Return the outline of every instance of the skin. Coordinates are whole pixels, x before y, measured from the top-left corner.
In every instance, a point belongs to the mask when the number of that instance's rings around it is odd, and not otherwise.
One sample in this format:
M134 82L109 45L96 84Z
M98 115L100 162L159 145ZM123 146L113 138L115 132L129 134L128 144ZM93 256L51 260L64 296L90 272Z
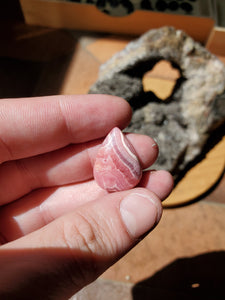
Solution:
M93 166L96 154L104 138L113 127L125 128L131 120L131 109L126 101L116 97L101 95L85 95L81 96L56 96L27 99L0 99L0 234L1 238L0 257L0 299L32 299L51 299L67 299L97 277L131 249L149 232L157 225L162 213L161 202L172 191L173 183L171 175L165 171L145 172L139 186L131 190L113 193L109 193L101 189L93 179ZM128 133L128 138L136 150L143 169L148 167L157 159L158 147L150 137ZM133 213L136 223L129 217ZM140 209L136 209L137 204Z

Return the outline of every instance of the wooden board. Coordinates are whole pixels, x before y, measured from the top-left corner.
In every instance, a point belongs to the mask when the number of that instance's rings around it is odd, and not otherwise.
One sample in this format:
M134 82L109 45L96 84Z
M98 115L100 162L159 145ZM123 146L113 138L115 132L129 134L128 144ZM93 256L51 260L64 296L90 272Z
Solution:
M207 42L206 45L207 48L213 53L217 55L225 55L225 28L219 27L214 27L211 32Z
M220 143L218 143L207 155L205 159L204 159L190 170L185 176L177 185L174 189L170 196L163 202L163 207L171 207L183 205L191 202L196 200L207 193L219 180L223 174L225 167L225 135Z

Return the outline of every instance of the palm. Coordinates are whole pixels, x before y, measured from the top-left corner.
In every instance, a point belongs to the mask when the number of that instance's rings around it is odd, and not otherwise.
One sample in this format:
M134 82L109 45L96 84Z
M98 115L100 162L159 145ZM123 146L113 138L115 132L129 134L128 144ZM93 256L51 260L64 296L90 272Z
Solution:
M0 248L0 263L3 268L9 249L18 249L39 248L44 245L45 249L57 246L63 249L68 246L74 249L80 248L79 239L70 234L72 229L77 230L76 222L81 226L85 220L80 216L86 214L88 218L100 218L96 224L100 229L113 212L113 207L127 192L109 195L97 185L93 179L93 165L97 151L103 139L112 128L116 126L123 128L128 125L131 117L131 111L127 103L114 97L96 95L56 97L57 96L31 99L5 100L0 100L0 179L0 229L2 246ZM172 179L166 172L145 173L139 185L150 190L161 199L165 198L172 188ZM157 157L158 150L151 138L139 135L129 134L128 138L136 149L143 169L149 167ZM115 254L110 250L110 255L105 267L109 266L116 257L129 248L131 243L127 239L127 246L117 249ZM9 282L14 273L14 269L17 265L14 256L10 258L12 263L9 268ZM23 259L26 266L25 270L27 274L26 255L19 258L24 272ZM32 268L33 272L41 266L38 261ZM104 201L104 197L113 198L114 202ZM86 226L83 233L76 232L78 236L85 235ZM119 235L126 234L118 228ZM5 273L0 276L7 281ZM70 232L69 236L64 232ZM56 262L59 257L55 257Z

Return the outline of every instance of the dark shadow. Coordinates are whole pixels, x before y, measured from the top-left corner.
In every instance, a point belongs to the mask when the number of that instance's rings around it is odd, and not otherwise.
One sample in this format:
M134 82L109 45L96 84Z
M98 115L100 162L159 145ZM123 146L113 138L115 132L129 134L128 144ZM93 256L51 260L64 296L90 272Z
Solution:
M0 300L27 300L68 299L74 295L77 291L83 287L87 280L95 280L105 269L109 258L103 255L99 256L98 255L92 256L85 250L73 249L66 249L62 239L62 247L55 247L50 245L46 240L46 246L31 245L27 248L1 249L0 256L0 263L1 267L0 276ZM99 267L102 263L102 267L96 268L95 261L99 261Z
M223 123L223 124L219 126L214 130L213 134L210 135L203 148L200 155L197 156L193 161L188 164L184 170L180 172L178 177L176 178L175 183L178 183L193 166L200 162L206 157L207 153L211 150L221 141L224 136L225 130L225 123ZM175 168L172 172L172 174L177 172Z
M64 81L65 75L68 69L71 58L75 51L77 42L75 38L67 31L59 29L51 29L35 26L28 26L21 22L8 22L4 23L4 30L0 29L1 46L0 53L0 98L15 98L58 94Z
M185 300L193 300L197 299L212 300L225 300L225 251L220 251L218 252L213 252L200 255L195 257L178 259L173 262L172 263L156 273L151 277L136 284L132 289L133 300Z
M11 58L4 57L4 58L0 57L0 82L1 80L0 89L0 98L5 98L28 97L32 96L36 85L41 75L43 68L43 64L15 59Z
M23 20L23 16L22 11L19 0L9 0L5 1L0 1L0 24L1 22L1 21L16 20Z
M185 167L185 169L179 172L179 174L175 179L175 186L180 182L191 168L192 168L204 159L206 158L206 156L210 150L220 142L224 136L225 128L225 123L215 129L212 135L210 135L210 136L202 150L201 154L199 155ZM210 194L217 186L220 182L224 175L225 168L225 164L224 166L224 170L218 178L214 185L209 188L206 192L199 197L195 199L193 199L193 203L194 202L198 201ZM175 174L177 173L176 169L175 169L170 173ZM179 166L179 162L178 160L178 164Z
M173 89L171 93L168 97L168 98L163 100L156 96L154 92L150 91L146 91L142 90L141 94L136 97L129 99L129 102L134 111L143 107L147 104L151 102L158 103L165 105L173 101L173 97L176 92L180 87L182 83L187 79L183 76L181 68L175 62L171 61L169 61L171 65L171 68L176 69L179 71L180 75L175 82L174 88ZM122 72L132 78L136 78L143 79L144 75L150 71L161 61L166 60L162 57L156 57L153 59L147 59L142 61L136 62L135 66L132 65L129 69L124 72Z
M164 58L160 57L156 57L153 59L149 59L141 60L137 62L135 62L135 66L133 65L132 65L124 72L122 73L126 74L131 77L135 77L142 78L146 72L151 71L158 62Z

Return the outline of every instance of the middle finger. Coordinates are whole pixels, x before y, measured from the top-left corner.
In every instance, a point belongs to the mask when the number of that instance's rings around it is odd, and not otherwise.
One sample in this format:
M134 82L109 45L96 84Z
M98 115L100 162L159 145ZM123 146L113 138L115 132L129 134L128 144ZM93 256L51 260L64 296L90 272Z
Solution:
M0 227L2 236L5 237L5 241L11 241L36 230L65 214L72 211L88 202L93 201L105 195L107 192L99 187L93 179L85 182L56 188L47 188L34 191L28 195L0 209ZM173 185L173 181L172 177L168 172L162 171L153 171L155 172L145 171L143 177L139 184L140 187L143 187L148 189L154 193L162 200L166 198L171 190Z

